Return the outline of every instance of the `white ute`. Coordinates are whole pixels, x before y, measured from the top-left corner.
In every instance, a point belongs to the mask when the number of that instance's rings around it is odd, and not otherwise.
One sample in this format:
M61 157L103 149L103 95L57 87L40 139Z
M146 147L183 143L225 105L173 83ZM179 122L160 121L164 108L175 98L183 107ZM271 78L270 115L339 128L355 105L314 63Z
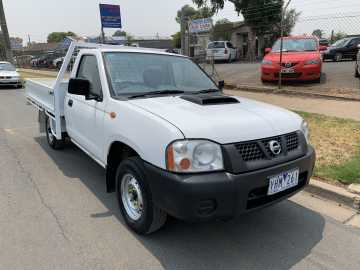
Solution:
M121 212L129 227L139 234L148 234L157 230L165 223L167 215L193 222L232 218L246 212L264 207L289 197L304 188L308 183L313 171L315 160L315 153L308 141L308 130L306 122L295 113L273 106L243 98L227 96L222 92L223 82L216 84L195 64L187 57L146 49L79 43L72 43L55 82L28 80L26 86L27 100L39 110L40 131L45 131L49 145L55 149L62 149L66 141L70 140L106 169L106 184L108 192L116 192ZM65 80L65 74L73 53L77 48L79 52L69 80Z

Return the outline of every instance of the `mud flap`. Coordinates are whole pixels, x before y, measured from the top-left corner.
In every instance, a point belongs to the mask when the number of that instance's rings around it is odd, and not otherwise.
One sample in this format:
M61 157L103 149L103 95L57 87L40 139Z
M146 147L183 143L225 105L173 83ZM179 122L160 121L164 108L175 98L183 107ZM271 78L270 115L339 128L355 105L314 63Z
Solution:
M106 169L106 192L108 193L112 193L116 191L116 180L115 182L116 174L116 170L110 166L107 166Z
M39 128L39 132L41 133L45 133L46 131L46 115L44 111L39 111L38 116Z

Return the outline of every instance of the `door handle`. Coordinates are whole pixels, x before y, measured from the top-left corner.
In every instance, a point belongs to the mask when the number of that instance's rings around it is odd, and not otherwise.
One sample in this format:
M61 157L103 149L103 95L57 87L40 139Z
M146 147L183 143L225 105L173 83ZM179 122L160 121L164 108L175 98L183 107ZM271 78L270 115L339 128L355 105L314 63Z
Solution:
M71 107L73 106L73 100L70 99L68 102L68 106Z

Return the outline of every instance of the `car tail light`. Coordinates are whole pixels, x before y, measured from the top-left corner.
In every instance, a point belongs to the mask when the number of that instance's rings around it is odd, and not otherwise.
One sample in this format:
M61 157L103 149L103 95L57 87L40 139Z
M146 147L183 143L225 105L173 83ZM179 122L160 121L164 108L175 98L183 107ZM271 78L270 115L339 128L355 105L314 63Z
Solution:
M228 54L228 50L226 48L224 52L226 54Z

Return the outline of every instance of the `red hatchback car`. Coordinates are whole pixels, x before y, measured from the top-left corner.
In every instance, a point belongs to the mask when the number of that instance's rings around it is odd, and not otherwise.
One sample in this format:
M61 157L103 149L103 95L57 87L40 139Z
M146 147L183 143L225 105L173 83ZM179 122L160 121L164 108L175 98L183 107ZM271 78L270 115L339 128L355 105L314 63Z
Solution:
M278 81L280 71L282 74L282 80L291 81L309 81L320 82L322 69L322 59L319 48L319 41L316 37L296 36L283 38L283 45L282 64L280 67L280 39L275 43L272 49L266 49L267 53L264 58L261 65L261 78L263 82L272 81Z

